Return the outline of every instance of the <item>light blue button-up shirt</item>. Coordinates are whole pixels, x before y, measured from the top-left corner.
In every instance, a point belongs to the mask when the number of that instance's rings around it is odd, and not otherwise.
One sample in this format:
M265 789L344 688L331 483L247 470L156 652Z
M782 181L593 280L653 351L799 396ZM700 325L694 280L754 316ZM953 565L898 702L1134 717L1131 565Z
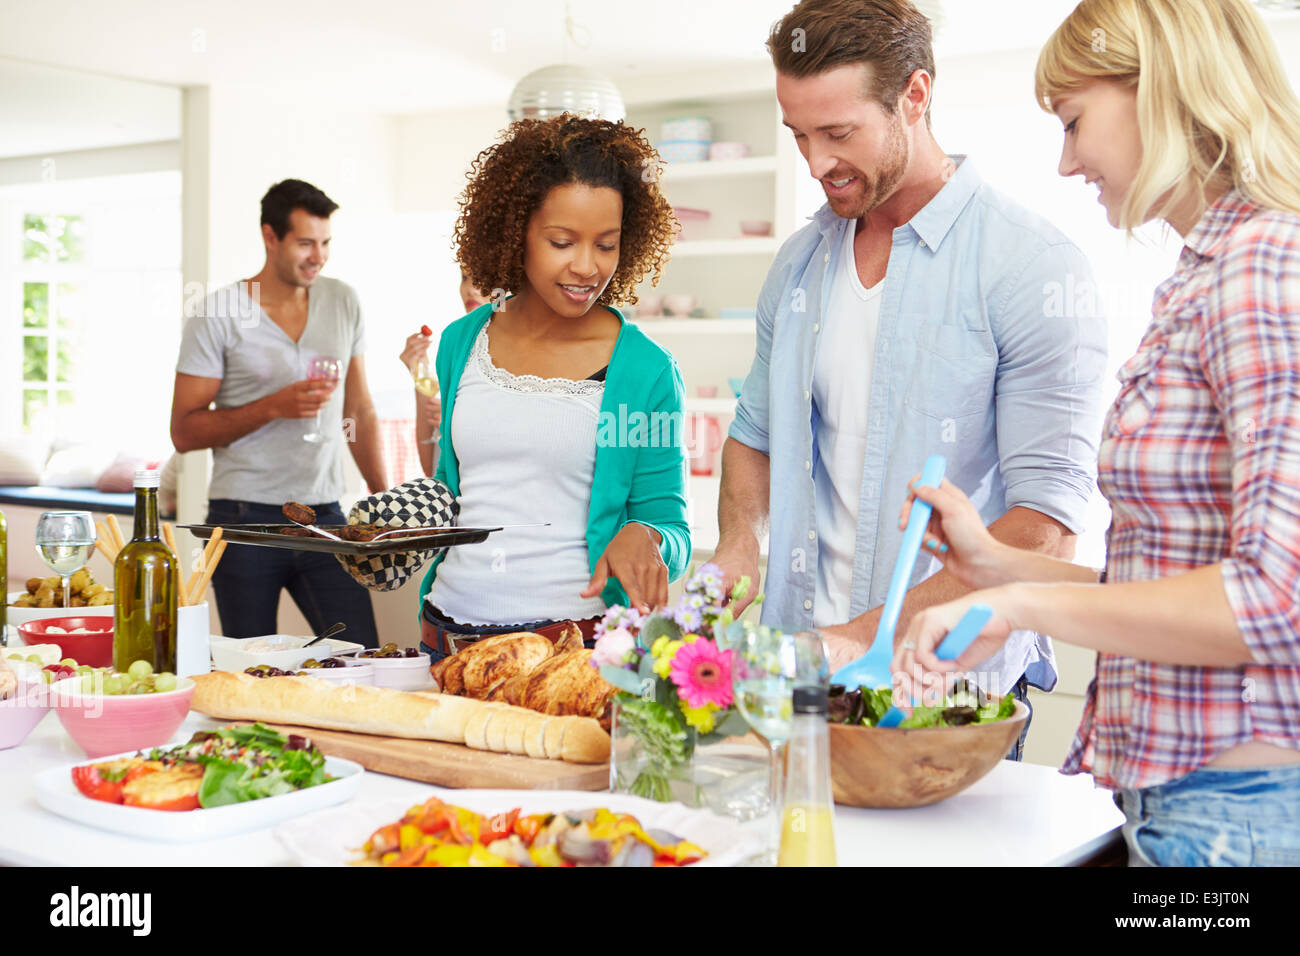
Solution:
M884 602L901 540L897 521L910 481L931 453L947 456L947 477L970 497L987 524L1017 505L1036 510L1080 533L1094 484L1102 414L1101 385L1106 363L1106 326L1096 307L1090 267L1080 250L1049 223L983 183L970 161L961 162L952 178L909 222L895 229L884 284L870 385L867 439L857 522L850 614L855 617ZM770 541L762 621L788 628L813 626L818 560L814 474L818 461L812 379L822 321L848 221L824 206L779 251L758 298L756 352L729 436L770 456ZM1044 690L1054 687L1057 672L1049 638L1022 630L977 670L986 689L1005 694L1023 673ZM909 586L915 586L942 566L923 552ZM866 356L844 355L842 373L850 376Z

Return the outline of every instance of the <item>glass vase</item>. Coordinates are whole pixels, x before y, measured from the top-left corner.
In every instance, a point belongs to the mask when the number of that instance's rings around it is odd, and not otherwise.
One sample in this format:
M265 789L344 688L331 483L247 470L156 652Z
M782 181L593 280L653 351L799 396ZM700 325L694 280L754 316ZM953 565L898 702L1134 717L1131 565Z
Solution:
M641 722L628 718L618 697L614 700L611 730L610 790L664 802L679 802L691 807L699 807L745 821L768 813L769 761L766 749L755 735L701 742L696 730L686 726L673 741L651 738L640 730Z

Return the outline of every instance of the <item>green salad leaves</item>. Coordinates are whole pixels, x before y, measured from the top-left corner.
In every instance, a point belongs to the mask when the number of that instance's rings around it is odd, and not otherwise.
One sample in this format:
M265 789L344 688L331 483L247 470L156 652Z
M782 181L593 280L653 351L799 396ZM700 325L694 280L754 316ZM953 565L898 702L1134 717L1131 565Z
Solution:
M304 738L294 735L286 736L260 723L248 727L228 728L196 733L187 744L167 750L153 750L149 759L169 759L202 764L205 769L198 797L202 808L222 806L290 792L327 782L324 755Z
M989 723L1009 718L1015 711L1015 699L1011 694L1000 698L990 698L968 682L956 686L942 706L917 706L898 726L902 729L959 726L978 723ZM828 719L832 722L874 727L892 704L892 688L886 687L874 689L863 687L848 691L837 685L831 688Z

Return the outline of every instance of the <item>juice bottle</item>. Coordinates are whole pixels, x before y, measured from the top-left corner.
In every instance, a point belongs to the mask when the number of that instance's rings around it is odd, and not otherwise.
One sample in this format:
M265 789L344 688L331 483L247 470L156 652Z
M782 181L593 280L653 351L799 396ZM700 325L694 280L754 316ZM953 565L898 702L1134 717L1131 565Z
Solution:
M793 714L788 749L778 866L836 866L836 857L830 775L829 737L827 727L827 687L796 687L793 697Z

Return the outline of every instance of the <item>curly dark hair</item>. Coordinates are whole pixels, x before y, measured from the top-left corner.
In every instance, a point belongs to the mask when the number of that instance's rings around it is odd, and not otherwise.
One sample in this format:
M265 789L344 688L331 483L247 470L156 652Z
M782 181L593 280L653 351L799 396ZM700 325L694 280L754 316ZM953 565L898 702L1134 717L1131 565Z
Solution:
M466 176L470 181L459 200L460 214L455 227L453 246L462 269L477 289L519 292L525 284L524 255L526 233L531 216L553 187L570 184L615 188L623 200L618 267L598 302L637 304L636 287L649 273L657 286L679 227L671 206L657 187L662 168L660 157L643 133L621 122L582 118L566 113L548 120L524 119L507 126L499 141L478 154Z

